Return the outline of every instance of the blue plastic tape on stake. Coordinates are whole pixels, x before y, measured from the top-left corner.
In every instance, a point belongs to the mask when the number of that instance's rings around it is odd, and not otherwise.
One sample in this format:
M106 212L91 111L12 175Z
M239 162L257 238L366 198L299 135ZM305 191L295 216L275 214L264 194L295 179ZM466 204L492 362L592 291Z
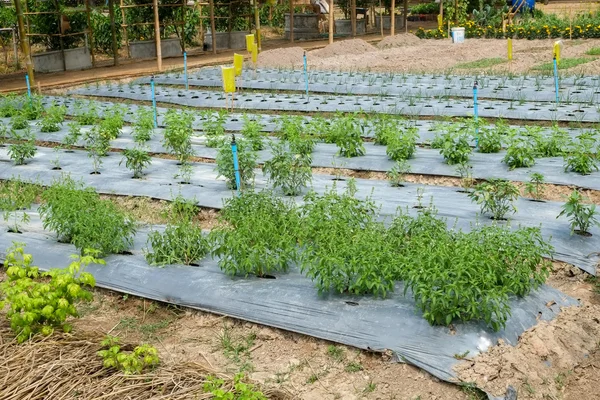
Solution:
M307 71L307 60L306 53L305 51L303 56L304 70L305 80L306 94L308 100L309 94L309 85Z
M185 87L187 91L189 88L188 82L187 63L187 52L185 52L183 53L184 61L184 71Z
M478 82L476 81L475 80L473 88L474 104L474 115L476 139L476 148L478 148L479 137L478 118Z
M25 77L27 88L28 96L30 100L31 98L31 93L30 80L28 74L26 74Z
M157 113L156 106L155 89L154 76L151 76L151 92L153 109L154 127L155 128L157 128Z
M238 196L240 195L241 183L238 158L237 145L235 140L235 136L236 135L232 134L232 139L231 144L234 167L234 170L236 185L237 192Z
M558 109L559 99L559 84L558 69L556 56L554 56L553 60L553 64L555 83L556 101L556 105Z

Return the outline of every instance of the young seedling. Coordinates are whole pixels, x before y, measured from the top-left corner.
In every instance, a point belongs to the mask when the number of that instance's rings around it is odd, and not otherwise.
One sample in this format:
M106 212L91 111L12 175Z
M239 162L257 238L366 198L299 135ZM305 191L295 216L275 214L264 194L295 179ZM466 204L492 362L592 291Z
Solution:
M491 214L493 220L503 220L508 212L516 213L516 207L513 203L519 196L519 189L509 181L502 179L490 179L477 185L474 190L468 194L471 199L481 206L481 212Z
M19 211L28 209L34 202L42 190L39 185L13 177L9 180L4 181L0 186L0 209L3 213L3 217L6 222L10 221L11 217L13 221L8 230L14 233L21 233L20 224L25 224L30 221L30 217L24 210L19 217Z
M246 114L243 117L243 126L241 132L244 138L249 142L251 146L254 151L259 151L264 149L264 136L262 130L264 127L261 122L261 119L260 115L257 115L253 118L249 118Z
M85 142L88 153L88 157L92 159L93 170L92 174L96 175L101 173L99 171L102 165L102 157L107 154L110 145L106 138L102 135L100 131L99 126L93 126L85 135Z
M10 144L8 150L9 157L15 162L15 165L24 165L26 161L32 159L35 155L37 151L35 144L35 139L34 135L30 132L29 125L28 128L23 134L13 134L13 139L15 143Z
M63 146L67 149L66 152L72 152L73 146L77 145L78 141L82 135L81 131L81 127L77 121L71 121L68 125L68 134L64 137L63 142Z
M600 226L600 223L596 217L596 204L584 204L583 202L584 198L578 190L574 189L563 206L561 211L557 217L558 218L564 215L570 220L571 235L574 233L585 236L591 236L589 229L593 226Z
M418 131L416 127L407 127L400 131L389 135L386 138L387 146L386 153L390 159L397 161L406 160L412 157L416 149L416 142L418 138Z
M525 183L525 194L530 196L536 201L542 201L544 193L544 186L545 180L543 175L539 173L531 173L531 178L529 182Z
M306 187L312 180L311 158L310 155L293 153L286 144L286 142L282 142L278 143L274 142L271 147L273 157L264 163L263 170L266 175L275 188L281 188L285 196L295 196L301 193L303 187Z
M405 175L411 172L410 166L406 160L400 160L393 166L391 170L386 173L386 175L392 187L402 187L405 185L401 184L405 181Z
M584 175L588 175L594 171L598 171L598 160L595 153L594 148L596 141L595 137L591 134L584 133L577 137L577 141L573 141L569 147L567 153L563 156L564 160L564 165L565 171L572 171Z
M135 142L139 144L149 141L152 137L154 129L154 124L153 113L152 109L145 107L140 107L137 109L136 118L133 127L133 137Z
M58 106L55 104L48 108L45 114L42 119L38 124L40 127L40 132L55 132L59 131L65 118L66 110L66 106Z
M473 166L467 163L461 163L457 166L456 170L459 175L461 179L461 187L465 190L463 191L469 192L471 188L475 185L476 180L473 177L472 172Z
M511 142L506 151L506 154L502 161L511 169L517 168L532 167L535 163L535 156L536 154L535 149L532 143L526 139L522 138L513 137Z

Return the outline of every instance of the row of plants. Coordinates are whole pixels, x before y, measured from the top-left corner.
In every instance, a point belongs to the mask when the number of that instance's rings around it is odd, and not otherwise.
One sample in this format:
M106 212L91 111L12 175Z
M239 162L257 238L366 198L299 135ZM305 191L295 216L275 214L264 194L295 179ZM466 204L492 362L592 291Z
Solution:
M3 264L7 278L0 283L0 312L4 312L18 343L35 340L40 336L50 336L57 330L69 333L73 330L72 319L79 316L78 308L84 303L93 301L94 276L85 270L91 264L104 265L106 264L97 251L89 249L85 250L82 255L73 255L67 268L53 268L46 272L41 271L34 263L31 254L26 254L23 243L14 243L12 247L6 250ZM107 335L98 345L97 355L102 366L117 373L132 375L152 373L161 363L157 349L148 343L135 346L124 346L118 337ZM252 385L244 382L244 374L237 374L230 384L226 385L224 380L213 376L207 376L203 388L204 392L216 399L266 400L265 396Z
M568 16L561 17L555 14L546 14L536 11L535 17L531 17L526 13L512 25L508 25L503 29L501 19L490 22L488 18L478 18L476 12L471 19L463 22L460 26L465 27L465 38L494 38L499 39L504 38L527 39L531 40L538 39L561 38L569 39L600 38L600 12L588 12L580 13L572 18ZM423 39L440 39L449 37L448 29L445 24L442 28L426 30L420 27L415 31L415 35Z

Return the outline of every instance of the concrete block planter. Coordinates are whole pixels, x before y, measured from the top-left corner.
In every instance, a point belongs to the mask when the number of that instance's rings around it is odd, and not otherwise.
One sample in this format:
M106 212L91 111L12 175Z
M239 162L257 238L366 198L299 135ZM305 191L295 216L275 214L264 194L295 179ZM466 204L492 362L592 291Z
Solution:
M294 14L294 40L313 39L320 37L319 28L319 18L317 14L311 14ZM290 39L290 18L289 14L285 14L284 35L286 39Z
M139 59L142 58L156 58L156 46L154 40L149 40L145 41L129 42L131 58ZM176 38L174 39L161 39L161 48L162 58L175 57L182 55L181 41Z
M335 34L343 36L350 36L352 33L352 29L351 20L335 20ZM366 19L357 19L356 24L356 35L364 35L366 32Z
M32 55L35 71L43 73L50 72L57 72L67 70L80 70L87 69L92 67L91 56L88 47L82 47L78 48L64 50L64 63L63 60L63 52L59 50L57 51L51 51Z
M216 46L217 50L233 49L235 50L242 49L246 48L245 36L251 33L248 31L234 31L230 32L216 32ZM208 50L212 50L212 34L208 32L205 36L204 42Z
M391 16L387 15L388 16L382 16L376 15L375 17L375 21L376 27L380 29L381 18L383 18L383 26L384 30L390 30L391 28ZM402 28L404 27L404 20L402 15L396 15L395 18L395 29Z

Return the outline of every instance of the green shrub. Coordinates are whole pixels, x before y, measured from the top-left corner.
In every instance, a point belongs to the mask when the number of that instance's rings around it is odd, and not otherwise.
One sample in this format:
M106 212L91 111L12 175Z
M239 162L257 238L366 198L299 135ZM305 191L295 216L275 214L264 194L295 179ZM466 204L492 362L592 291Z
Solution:
M9 145L8 152L10 159L14 160L15 165L22 165L26 163L26 161L32 159L35 155L37 151L37 147L35 145L35 137L30 130L28 126L28 129L22 134L13 133L13 140L16 142Z
M11 118L11 128L13 131L18 130L24 129L30 126L25 116L21 113L16 113L18 114L14 114Z
M126 375L140 374L148 370L152 370L161 363L156 348L147 344L135 347L133 351L126 352L121 348L119 339L117 337L107 336L101 343L102 350L98 351L97 355L103 359L103 368L112 368L121 371Z
M490 213L493 219L499 220L504 219L505 215L509 212L515 213L517 210L513 203L518 198L520 193L518 188L509 181L504 179L491 179L476 185L474 191L469 193L469 197L474 201L481 206L481 213Z
M362 127L359 123L358 117L353 114L348 114L348 115L336 117L332 122L331 128L332 134L335 139L335 144L338 146L339 150L338 154L343 157L352 157L363 156L365 152L364 144L362 138Z
M168 211L165 215L169 221L163 232L157 231L153 231L149 233L146 245L145 256L147 262L153 265L180 264L190 265L203 258L210 250L210 245L207 237L203 235L201 227L197 225L194 221L197 211L194 201L188 200L179 195L173 201Z
M224 380L212 376L208 376L203 388L206 393L210 393L212 395L212 399L217 400L267 400L263 393L254 389L253 385L242 382L244 375L241 373L234 375L233 385L226 385Z
M43 114L44 108L42 100L42 96L32 95L30 99L24 98L24 99L20 113L28 120L33 120L40 119Z
M91 263L104 264L103 260L96 258L97 253L92 250L86 250L83 256L72 256L72 263L65 269L53 269L44 273L33 265L33 258L30 254L26 254L21 244L14 244L7 252L4 263L6 270L7 279L0 283L0 310L4 309L6 303L9 307L6 317L10 320L11 329L17 336L17 341L21 343L39 333L45 336L50 335L57 328L69 333L72 328L66 321L68 317L78 317L76 306L80 301L90 301L93 295L85 287L94 287L95 283L94 277L89 273L82 271Z
M389 134L386 139L387 145L386 153L390 159L397 161L406 160L412 157L416 149L416 142L419 136L417 128L413 127L409 127L392 134Z
M496 153L500 151L502 147L502 136L495 127L482 126L479 130L478 143L478 148L479 152L484 153Z
M276 272L286 272L297 259L297 235L298 219L293 202L287 202L267 191L256 192L248 191L225 201L220 218L220 224L212 230L209 236L213 247L213 257L219 257L218 263L220 268L229 275L246 275L253 274L260 277Z
M255 151L259 151L264 149L264 136L262 130L264 127L261 122L261 118L259 114L253 117L255 118L249 118L246 114L243 117L243 126L241 132L243 136L250 144L251 148Z
M85 107L84 107L82 103L75 103L75 121L79 124L83 126L94 125L100 120L97 108L95 104L89 101Z
M534 165L536 152L535 148L531 142L527 139L514 137L506 150L506 154L502 161L511 169L518 168L530 167Z
M472 149L469 140L470 138L468 134L463 132L450 131L441 135L440 145L441 143L440 153L444 158L445 161L450 165L460 164L468 162Z
M372 123L374 138L374 143L380 145L388 145L388 138L397 134L402 128L401 120L396 116L388 114L378 114L372 118L373 122Z
M130 169L133 173L133 179L140 179L143 175L144 169L148 167L151 163L151 158L147 151L141 148L134 148L132 149L124 149L123 152L124 158L120 161L119 166L124 160L125 162L126 168Z
M149 141L152 137L154 129L154 116L152 108L142 107L138 107L136 113L136 117L135 121L133 125L133 138L136 143L143 143Z
M540 135L536 141L536 150L539 157L557 157L563 155L569 143L569 134L555 125L549 135Z
M582 234L588 233L589 228L593 226L600 226L600 222L596 218L596 204L586 204L582 203L583 197L576 188L574 189L567 200L557 218L565 215L570 219L571 234L575 233Z
M97 175L102 164L102 157L107 155L110 148L110 142L108 138L102 134L100 127L97 125L91 128L90 130L85 133L85 146L88 153L88 157L92 159L93 173Z
M99 130L102 136L108 141L118 138L124 125L124 111L119 105L115 105L109 109L105 113L105 118L100 122L99 126Z
M206 139L205 146L213 148L218 147L223 140L225 135L225 124L227 115L227 111L221 110L216 113L209 110L202 114L203 124L203 129Z
M0 184L0 209L3 213L3 217L5 221L9 221L12 217L13 221L13 225L8 228L9 232L20 232L19 223L28 223L30 219L28 214L24 210L19 218L18 211L29 209L35 201L37 197L42 191L40 186L31 182L23 181L19 177L13 178L5 181Z
M567 153L563 155L565 171L572 171L583 175L587 175L593 172L599 170L597 156L594 151L594 146L597 144L594 136L590 134L582 134L577 137L577 140L572 142L568 148Z
M19 104L23 99L14 95L8 94L10 95L3 95L0 99L0 118L10 118L19 113Z
M255 176L254 168L257 166L257 153L251 150L250 145L242 139L237 141L237 148L239 171L241 184L242 188L250 186ZM230 143L226 141L222 141L217 153L216 160L216 165L217 177L225 177L228 189L236 190L235 172L232 152Z
M318 129L318 125L324 120L320 117L314 117L305 127L303 118L298 116L284 116L280 118L279 135L282 141L288 142L289 150L296 154L300 154L309 156L313 151L315 146L315 138L320 137L321 133Z
M121 253L128 250L133 243L133 237L136 231L135 223L132 218L120 210L110 200L102 200L93 188L84 188L83 184L74 182L70 177L63 177L52 184L42 195L43 203L39 208L44 228L56 233L60 241L72 244L83 253L85 249L98 249L101 255L113 253Z
M190 112L184 111L179 112L174 109L169 109L165 116L165 125L163 145L171 154L175 156L180 163L186 163L194 154L191 142L191 137L193 133L193 129L192 125L194 120L194 116Z
M293 153L288 147L285 142L271 144L272 154L272 158L263 164L263 170L266 175L275 188L281 188L285 196L294 196L300 194L302 190L312 179L311 157L309 155Z
M65 147L70 150L77 144L81 136L82 136L80 124L76 121L72 121L68 123L68 134L64 138L62 144Z
M308 136L314 140L321 140L327 143L335 143L334 132L333 134L331 120L329 120L319 116L313 116L309 121L309 122L302 127L303 123L303 119L300 117L293 117L299 119L299 124L301 128L300 132L300 136Z

